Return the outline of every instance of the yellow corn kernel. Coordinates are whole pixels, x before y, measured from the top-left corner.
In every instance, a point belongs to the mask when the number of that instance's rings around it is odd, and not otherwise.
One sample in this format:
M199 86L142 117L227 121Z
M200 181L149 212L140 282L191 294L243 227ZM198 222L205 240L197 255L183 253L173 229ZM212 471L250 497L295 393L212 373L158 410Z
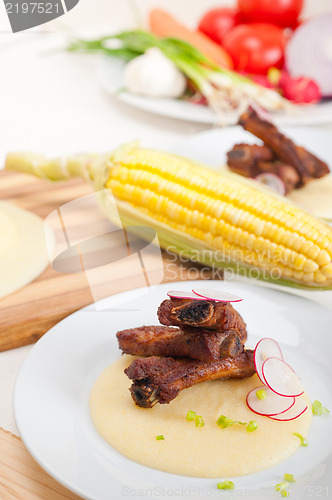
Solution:
M321 250L319 254L316 259L317 264L320 266L324 266L330 263L331 263L331 258L326 250Z
M326 265L321 268L321 272L326 276L329 278L332 278L332 264L328 264Z
M327 276L326 276L319 270L317 270L314 274L314 281L317 283L325 283L323 282L327 281Z

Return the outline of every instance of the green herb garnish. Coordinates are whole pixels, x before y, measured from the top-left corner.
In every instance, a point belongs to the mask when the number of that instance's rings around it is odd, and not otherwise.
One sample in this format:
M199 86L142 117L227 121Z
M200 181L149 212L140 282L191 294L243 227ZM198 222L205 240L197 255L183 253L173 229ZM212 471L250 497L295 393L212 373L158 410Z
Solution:
M195 418L195 426L198 427L202 427L204 426L204 422L202 416L196 415Z
M308 446L308 441L299 433L292 433L301 440L301 445L304 446Z
M253 420L249 422L246 428L247 432L254 432L258 427L258 423L254 420Z
M156 438L156 440L164 440L165 439L163 435L157 435Z
M328 409L322 405L322 403L317 400L315 400L312 404L312 411L313 415L318 416L327 415L330 413Z
M260 389L256 391L256 394L257 398L261 400L266 399L267 395L266 391L264 389Z
M245 422L235 421L223 415L221 415L216 422L218 426L219 426L224 429L225 428L229 427L235 424L243 425L247 425L247 423Z
M235 486L233 482L228 480L224 480L226 481L220 482L217 485L217 489L228 490L234 489Z
M190 421L194 420L196 415L196 412L194 411L188 411L186 417L187 420Z
M281 492L281 496L283 497L287 497L289 496L289 492L285 489L282 489Z
M296 482L296 481L293 474L291 474L285 473L284 476L284 480L290 482Z
M277 491L281 491L288 487L289 485L288 481L284 481L280 483L275 486L275 490Z

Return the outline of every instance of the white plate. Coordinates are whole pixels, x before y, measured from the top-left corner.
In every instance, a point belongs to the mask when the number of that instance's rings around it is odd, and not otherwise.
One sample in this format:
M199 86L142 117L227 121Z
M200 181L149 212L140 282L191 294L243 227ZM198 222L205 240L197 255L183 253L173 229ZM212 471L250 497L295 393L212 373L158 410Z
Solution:
M214 125L218 122L216 114L208 107L195 104L178 99L152 98L135 95L124 90L124 84L123 71L125 64L122 60L104 56L100 60L98 73L101 84L106 91L113 95L116 95L118 99L136 108L156 114L192 122ZM288 111L271 114L275 122L279 125L312 125L332 123L332 100L308 107L297 107L295 112Z
M98 434L91 421L88 404L91 387L100 373L120 355L115 336L116 331L144 324L157 324L157 308L169 289L192 289L192 281L160 285L152 290L146 289L144 293L133 290L102 301L103 310L90 306L68 317L51 329L31 350L18 375L14 393L14 409L16 421L23 440L28 449L43 468L64 485L85 498L100 500L131 498L183 498L196 499L220 497L216 485L219 478L207 479L178 476L139 465L116 452ZM280 342L286 358L302 378L311 400L318 399L332 410L331 377L331 363L332 339L331 332L332 312L322 306L298 297L247 284L232 282L208 281L208 288L228 290L245 298L235 306L246 320L249 334L248 346L253 347L260 337L271 336ZM278 466L257 474L233 478L236 488L232 493L222 492L222 498L245 497L265 500L276 498L274 487L282 478L285 472L294 473L297 480L291 491L292 498L309 498L315 496L326 496L326 488L332 488L332 416L314 418L307 448L300 448L297 453ZM206 281L197 281L196 287L207 287Z

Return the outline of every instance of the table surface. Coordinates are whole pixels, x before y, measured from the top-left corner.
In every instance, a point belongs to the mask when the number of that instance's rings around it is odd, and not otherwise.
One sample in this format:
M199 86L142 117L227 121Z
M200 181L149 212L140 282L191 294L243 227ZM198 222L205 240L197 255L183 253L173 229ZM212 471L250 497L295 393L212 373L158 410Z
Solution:
M132 25L153 6L166 4L163 0L128 1L108 0L80 0L79 5L64 17L25 33L12 35L2 1L0 7L0 60L1 64L0 97L1 118L0 123L0 166L8 150L30 150L53 154L60 154L66 152L93 151L100 152L113 149L120 144L139 138L144 145L165 149L195 133L209 129L209 126L170 119L139 111L119 102L105 93L100 87L96 75L97 60L93 56L68 54L59 48L58 32L70 34L119 30ZM0 500L75 499L79 498L64 488L44 472L30 455L19 438L0 428ZM181 19L194 25L201 14L209 7L215 6L215 0L168 0L167 7ZM330 0L306 0L305 15L314 15L331 10ZM219 0L219 5L233 5L233 1ZM189 277L181 268L181 280ZM188 22L188 11L192 16Z

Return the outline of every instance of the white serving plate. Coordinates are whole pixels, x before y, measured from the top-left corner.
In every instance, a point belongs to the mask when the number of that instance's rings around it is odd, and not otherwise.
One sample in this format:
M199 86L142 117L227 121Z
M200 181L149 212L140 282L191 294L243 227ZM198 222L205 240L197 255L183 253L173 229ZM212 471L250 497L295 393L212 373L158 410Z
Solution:
M296 454L277 466L257 474L233 478L235 489L231 492L217 491L217 482L223 478L209 479L180 476L163 472L140 465L120 454L105 442L94 428L89 412L89 393L96 378L107 366L120 356L115 334L118 330L146 324L158 324L156 310L170 289L192 290L193 281L158 285L152 289L133 290L109 298L96 305L89 306L64 319L41 338L28 355L18 375L14 393L14 413L23 442L40 465L57 480L84 498L96 500L131 498L185 498L197 500L204 498L253 498L257 500L276 499L274 487L282 478L285 472L293 473L298 481L289 489L292 498L326 497L332 486L332 416L314 417L309 437L309 446L300 448ZM311 400L317 399L332 410L331 365L332 338L331 334L332 310L305 299L247 283L214 281L196 281L195 287L219 289L240 295L245 300L235 305L247 323L249 335L247 346L253 348L261 337L271 336L280 343L285 357L301 377Z
M217 125L218 121L216 114L208 107L195 104L178 99L166 98L153 98L135 95L129 92L125 91L123 73L125 62L115 58L104 56L100 58L98 73L99 80L104 89L111 94L116 96L120 100L136 108L159 115L192 122L214 125ZM315 125L332 123L332 100L320 103L316 105L304 106L297 106L293 111L287 110L280 112L271 113L273 120L279 125Z

